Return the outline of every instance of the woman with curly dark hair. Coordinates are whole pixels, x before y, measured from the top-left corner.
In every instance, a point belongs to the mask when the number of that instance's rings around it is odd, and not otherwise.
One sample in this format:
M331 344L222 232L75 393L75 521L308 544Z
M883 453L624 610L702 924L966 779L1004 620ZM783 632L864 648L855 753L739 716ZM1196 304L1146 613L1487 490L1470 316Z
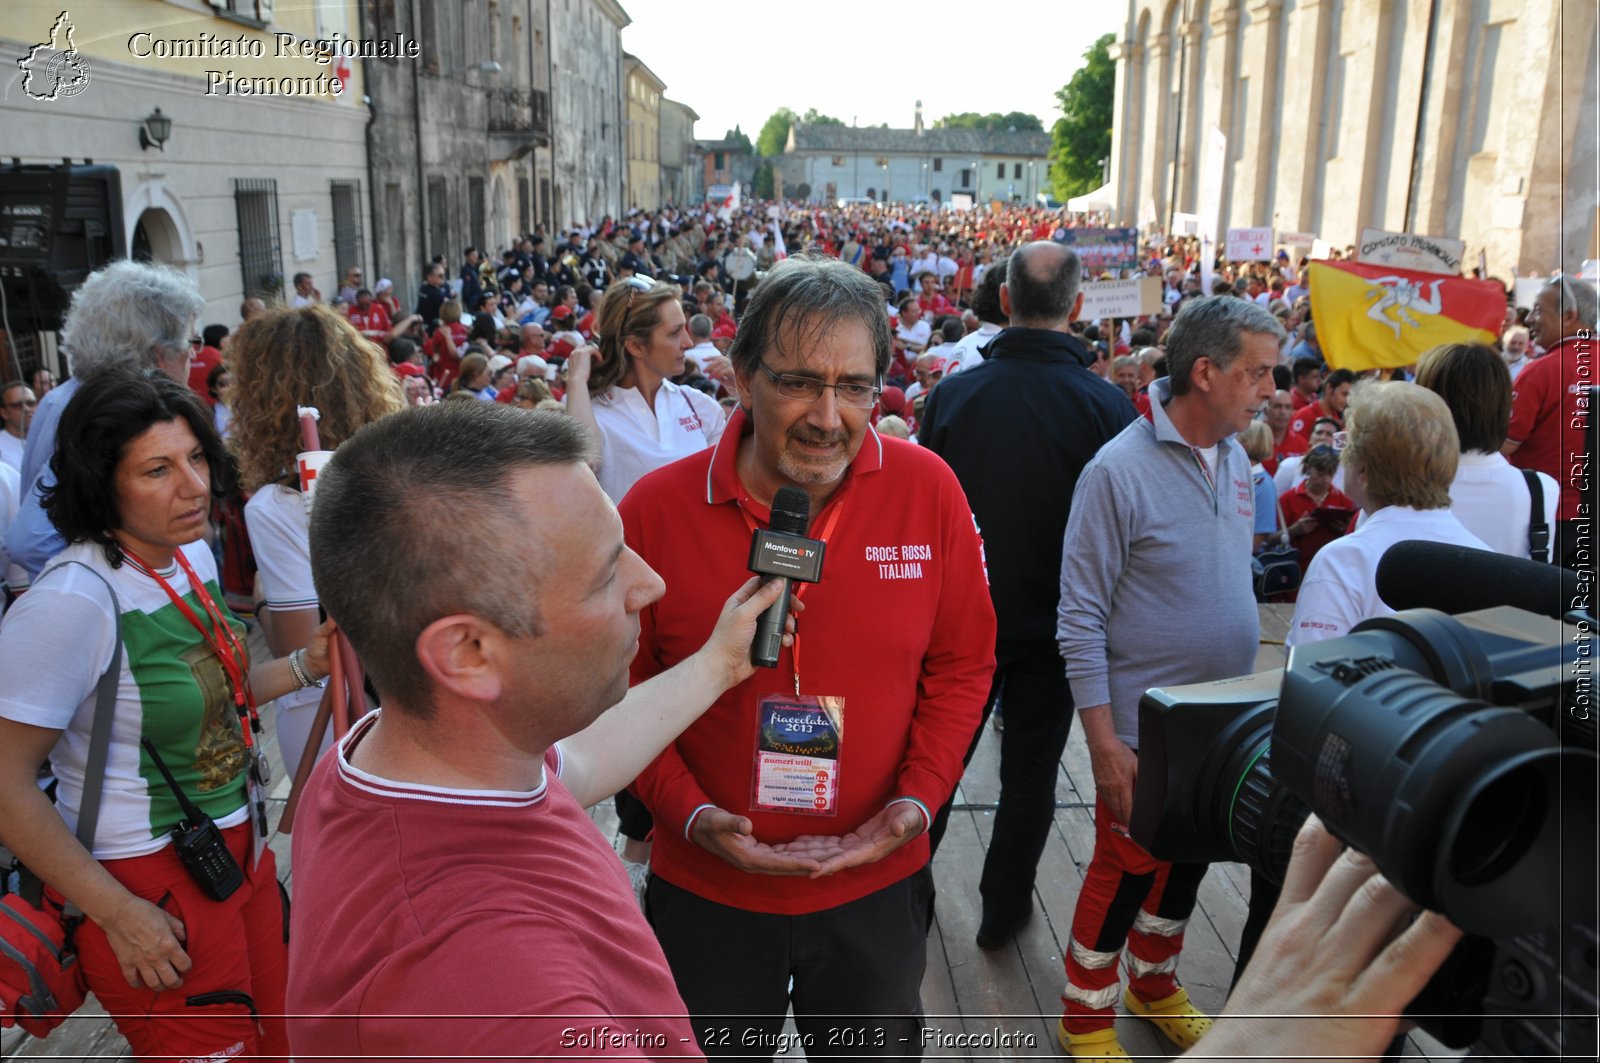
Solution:
M311 406L319 411L318 432L323 449L334 449L362 426L405 407L402 386L379 349L365 340L347 319L324 307L275 308L248 322L231 339L228 360L233 380L224 397L232 411L230 443L246 493L245 517L264 595L263 631L274 654L301 644L318 623L318 599L310 576L308 511L300 491L295 455L303 449L298 408ZM280 753L287 773L296 770L321 692L307 690L279 700L274 707Z
M76 952L89 986L140 1057L288 1057L284 1020L287 962L273 853L265 847L264 765L260 756L255 700L311 686L328 673L330 624L316 628L292 655L251 665L242 627L227 609L203 533L226 453L202 399L161 372L115 367L84 380L63 413L43 509L67 541L0 629L0 839L46 884L46 903L75 905L87 918L75 931ZM191 807L217 829L225 875L201 875L181 859L173 838L179 827L200 827ZM94 738L101 675L116 686L108 740ZM36 768L48 757L60 782L54 807L35 783ZM89 792L99 788L98 813L83 843L75 835ZM91 766L101 741L104 763Z

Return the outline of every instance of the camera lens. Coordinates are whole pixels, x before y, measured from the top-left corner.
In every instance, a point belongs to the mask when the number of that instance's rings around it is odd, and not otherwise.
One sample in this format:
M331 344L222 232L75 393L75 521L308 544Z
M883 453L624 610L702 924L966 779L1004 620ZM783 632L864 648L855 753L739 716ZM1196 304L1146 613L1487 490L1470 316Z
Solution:
M1450 851L1449 866L1451 877L1466 886L1480 886L1499 878L1524 855L1539 833L1549 798L1537 772L1524 770L1505 774L1489 783L1469 805L1463 818L1473 828L1459 833Z

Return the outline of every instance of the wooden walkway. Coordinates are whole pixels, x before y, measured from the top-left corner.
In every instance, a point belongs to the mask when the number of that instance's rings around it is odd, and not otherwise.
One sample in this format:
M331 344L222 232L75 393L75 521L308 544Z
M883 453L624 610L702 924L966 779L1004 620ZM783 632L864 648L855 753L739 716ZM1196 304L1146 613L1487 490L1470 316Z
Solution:
M956 795L955 809L934 866L938 894L936 923L930 935L923 1000L930 1040L923 1051L930 1057L973 1059L1061 1057L1055 1034L1064 977L1062 960L1078 891L1093 848L1093 779L1080 731L1074 727L1058 779L1055 830L1039 866L1034 918L1011 945L991 953L974 943L981 913L977 887L998 796L998 746L992 728L984 737ZM1199 891L1200 902L1188 930L1179 976L1200 1008L1214 1013L1222 1007L1235 963L1235 948L1246 914L1249 875L1240 864L1212 866ZM126 1043L91 999L90 1006L42 1042L9 1033L4 1056L127 1060ZM1124 1016L1118 1025L1121 1042L1141 1060L1164 1061L1175 1051L1148 1024ZM1263 605L1259 669L1278 667L1285 658L1281 643L1290 608ZM1407 1057L1444 1060L1456 1057L1422 1034L1409 1040ZM288 837L276 834L272 846L292 890ZM608 802L591 813L602 832L614 837L616 824ZM287 781L279 778L271 811L274 821L287 794Z

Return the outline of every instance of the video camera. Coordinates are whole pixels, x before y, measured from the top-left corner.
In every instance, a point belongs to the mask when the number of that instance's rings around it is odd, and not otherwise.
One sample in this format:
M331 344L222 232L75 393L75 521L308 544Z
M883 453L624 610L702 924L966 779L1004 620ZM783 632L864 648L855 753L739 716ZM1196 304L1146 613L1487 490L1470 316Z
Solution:
M1368 856L1394 885L1419 905L1441 912L1468 934L1406 1013L1447 1045L1490 1056L1596 1058L1596 795L1600 777L1594 704L1593 619L1577 613L1560 619L1502 605L1454 616L1423 607L1364 621L1347 636L1293 648L1285 669L1208 683L1149 690L1139 707L1139 769L1129 832L1155 857L1182 862L1238 861L1281 883L1294 837L1309 812L1315 811L1330 832Z

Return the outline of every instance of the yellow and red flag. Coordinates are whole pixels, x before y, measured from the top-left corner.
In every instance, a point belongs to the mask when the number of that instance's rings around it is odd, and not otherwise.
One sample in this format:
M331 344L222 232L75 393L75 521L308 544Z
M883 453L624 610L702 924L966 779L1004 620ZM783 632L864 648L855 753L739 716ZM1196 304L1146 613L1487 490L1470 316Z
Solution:
M1402 367L1414 364L1422 353L1441 344L1464 342L1493 343L1503 325L1506 307L1505 290L1497 283L1361 263L1319 261L1310 264L1311 308L1317 334L1325 359L1331 367L1355 370Z

